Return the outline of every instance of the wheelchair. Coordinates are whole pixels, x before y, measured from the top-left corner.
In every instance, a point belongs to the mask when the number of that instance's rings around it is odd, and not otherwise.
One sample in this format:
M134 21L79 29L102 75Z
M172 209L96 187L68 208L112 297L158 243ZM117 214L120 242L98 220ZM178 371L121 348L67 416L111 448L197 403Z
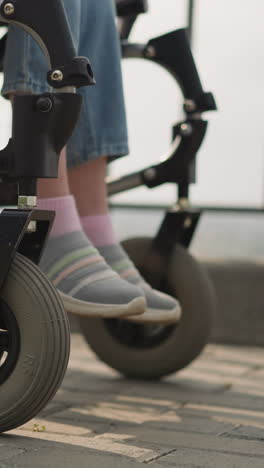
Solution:
M108 192L110 196L144 185L149 188L154 188L166 183L171 183L177 186L178 199L172 208L168 210L156 235L152 238L143 237L125 240L123 246L138 269L150 285L179 299L183 312L180 324L167 326L138 324L123 320L109 320L79 319L81 331L88 344L100 359L127 377L141 379L157 379L180 370L194 360L201 352L209 340L216 309L216 299L214 289L205 269L189 254L188 249L201 215L201 211L192 209L189 202L189 185L195 182L195 168L196 156L205 136L208 122L202 119L202 113L216 110L216 104L212 93L204 92L189 44L187 31L183 29L173 31L159 37L149 40L147 44L132 43L129 39L130 33L139 15L148 11L148 2L144 0L116 0L117 12L120 23L120 34L123 59L135 58L150 61L161 67L173 77L176 86L181 90L185 119L175 124L172 129L173 142L167 158L160 163L117 179L108 181Z
M74 93L76 88L95 84L91 66L88 59L76 56L61 0L47 0L40 2L33 0L4 0L0 5L0 21L5 24L14 23L29 31L45 52L50 68L46 79L53 89L52 93L16 96L13 103L12 136L7 145L0 153L0 206L17 206L17 209L4 209L0 215L0 432L5 432L23 424L35 416L54 396L63 378L68 362L70 342L68 319L56 290L37 266L43 252L55 213L36 209L36 187L38 178L57 177L59 154L70 136L77 121L82 99ZM143 185L151 188L166 182L177 183L179 196L175 206L167 213L158 233L153 239L142 238L125 241L124 246L140 271L153 286L176 296L182 304L183 318L178 326L145 326L122 320L111 320L79 318L81 330L88 344L100 359L127 377L146 379L157 379L183 368L199 355L208 340L215 307L214 291L205 271L187 251L201 213L188 207L188 185L194 182L196 155L205 135L207 124L201 117L202 112L217 109L212 94L203 91L185 32L181 30L153 39L146 44L129 43L129 34L139 14L148 10L147 2L143 0L117 0L117 10L121 23L122 52L125 58L136 57L153 61L171 73L182 90L186 120L173 126L173 141L171 153L165 162L108 183L109 195ZM0 46L0 54L4 47L4 39Z
M68 320L57 292L37 266L46 242L54 216L53 212L36 210L36 186L38 178L57 177L59 154L70 136L77 121L82 99L74 92L77 87L95 84L89 60L82 57L77 57L61 0L47 0L43 1L29 0L3 0L0 5L0 20L6 24L15 23L29 32L39 44L46 55L50 68L47 79L54 92L37 95L23 95L14 97L12 123L12 136L7 145L0 153L0 206L17 206L17 209L4 209L0 215L0 383L0 432L5 432L23 424L36 415L54 395L62 380L68 363L70 343L70 334Z

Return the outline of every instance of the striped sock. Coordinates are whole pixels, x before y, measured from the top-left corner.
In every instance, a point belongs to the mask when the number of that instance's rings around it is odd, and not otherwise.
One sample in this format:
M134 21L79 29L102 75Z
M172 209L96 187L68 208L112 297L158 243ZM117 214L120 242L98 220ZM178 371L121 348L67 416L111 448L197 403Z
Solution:
M145 301L141 290L134 285L130 285L119 277L105 261L96 248L92 245L83 232L79 231L75 231L61 236L54 237L49 240L40 264L42 270L52 282L55 287L59 290L66 310L81 315L85 315L91 317L118 317L143 313L145 309Z
M102 247L98 247L99 252L114 271L118 273L121 278L131 284L135 285L141 289L145 296L147 305L147 310L149 314L150 320L157 321L157 322L168 321L175 322L179 320L181 315L181 309L179 304L176 299L168 295L155 290L145 281L127 255L123 248L118 243L113 245L109 245ZM136 318L136 321L149 321L146 312L144 316Z
M50 198L39 198L37 204L38 209L49 210L55 211L56 213L55 219L50 233L50 237L58 237L64 234L77 231L82 231L82 228L79 216L77 210L74 197L71 194L66 196Z
M40 199L38 205L39 209L48 209L56 211L55 221L45 250L40 263L40 267L60 293L66 310L81 315L92 317L118 317L143 313L145 309L145 300L141 290L134 285L130 285L119 277L105 261L98 251L83 233L73 196L46 199Z
M81 220L83 231L87 234L93 245L98 246L102 246L111 245L117 243L117 240L114 233L111 218L109 214L105 214L103 215L96 215L90 216L92 215L82 217Z
M124 280L130 284L136 285L141 290L145 297L147 306L146 312L141 317L136 317L136 321L150 323L158 322L162 323L169 322L175 322L179 321L181 314L181 309L178 302L173 298L165 294L151 288L145 281L133 264L122 247L116 241L113 231L112 223L110 215L102 216L89 216L81 218L83 229L87 236L92 239L101 255L116 273Z

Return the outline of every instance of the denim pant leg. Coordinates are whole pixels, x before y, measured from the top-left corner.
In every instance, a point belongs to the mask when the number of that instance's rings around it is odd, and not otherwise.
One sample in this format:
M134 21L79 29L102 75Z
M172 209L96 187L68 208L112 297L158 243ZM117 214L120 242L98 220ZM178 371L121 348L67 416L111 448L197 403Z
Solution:
M115 7L114 0L82 0L82 9L79 48L79 55L89 57L95 74L96 86L80 89L83 99L83 103L80 120L68 145L68 160L69 166L75 166L101 156L108 156L110 160L128 153L128 142L127 127L121 70L121 57L120 44L115 21Z
M2 89L2 95L6 97L11 93L17 92L40 93L52 90L46 82L46 76L49 68L45 57L41 49L34 39L26 32L19 27L11 24L8 29L8 36L4 60L4 81ZM79 47L81 8L82 0L64 0L65 7L76 49Z

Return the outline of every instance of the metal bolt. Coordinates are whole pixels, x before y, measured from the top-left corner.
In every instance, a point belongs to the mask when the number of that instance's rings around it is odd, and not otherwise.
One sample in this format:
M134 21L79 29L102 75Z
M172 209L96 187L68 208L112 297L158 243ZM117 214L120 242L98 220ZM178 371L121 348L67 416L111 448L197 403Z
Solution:
M37 204L37 197L35 196L26 196L20 195L18 198L18 206L20 209L27 208L35 208Z
M192 219L189 217L187 217L184 221L184 228L187 229L191 227L192 223Z
M192 125L189 123L182 123L180 127L181 135L185 137L187 137L191 135L193 130Z
M195 111L197 106L196 105L195 101L188 99L184 102L184 108L186 111L187 112L193 112Z
M145 56L148 58L154 58L156 55L156 51L154 47L152 46L148 46L145 51Z
M63 79L63 73L59 70L54 70L51 75L51 79L54 81L62 81Z
M185 211L189 209L189 200L186 198L180 198L178 201L177 205L175 206L177 206L177 210L175 211Z
M144 176L147 180L151 180L155 179L156 175L156 170L154 168L150 168L148 169L144 172Z
M6 3L3 8L3 11L5 15L9 16L13 15L15 11L15 7L13 3Z
M27 227L27 232L36 232L37 228L37 224L36 221L30 221Z
M53 104L50 98L46 97L40 97L37 101L37 110L41 111L42 112L50 112L53 106Z

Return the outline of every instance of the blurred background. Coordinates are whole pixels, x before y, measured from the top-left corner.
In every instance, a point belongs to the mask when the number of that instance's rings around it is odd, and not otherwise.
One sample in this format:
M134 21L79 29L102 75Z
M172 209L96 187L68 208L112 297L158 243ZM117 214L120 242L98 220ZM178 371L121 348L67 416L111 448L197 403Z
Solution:
M153 37L187 25L189 3L194 4L192 41L194 54L205 90L213 91L220 111L206 115L210 122L208 133L198 157L198 176L197 183L192 189L192 199L195 204L260 207L264 205L264 136L263 132L264 76L264 49L263 26L264 4L262 0L231 0L195 0L191 2L184 0L149 0L150 12L140 16L131 37L135 42L147 41ZM156 65L140 60L128 59L123 65L125 88L129 125L131 156L115 163L111 166L111 175L119 175L158 161L160 157L167 149L170 142L172 124L180 118L182 102L181 95L170 76ZM114 197L113 201L119 202L143 204L167 204L175 199L175 188L168 185L151 191L142 188Z
M197 159L197 182L191 189L192 204L215 209L205 210L191 245L191 252L201 258L233 258L259 261L264 255L264 219L263 215L264 201L264 140L262 107L264 103L264 48L263 25L264 4L262 0L213 0L165 0L149 0L150 12L139 17L131 37L134 41L143 42L156 36L188 25L191 6L193 15L192 46L194 55L205 91L214 92L219 111L205 114L204 118L209 120L209 128ZM111 176L119 176L157 162L167 150L171 140L171 128L173 123L181 119L182 96L170 76L159 67L146 61L130 59L123 61L124 79L129 128L131 156L117 161L111 165ZM140 188L112 197L113 212L118 233L121 238L145 235L153 236L163 217L164 207L173 204L176 198L175 187L168 184L155 189Z

